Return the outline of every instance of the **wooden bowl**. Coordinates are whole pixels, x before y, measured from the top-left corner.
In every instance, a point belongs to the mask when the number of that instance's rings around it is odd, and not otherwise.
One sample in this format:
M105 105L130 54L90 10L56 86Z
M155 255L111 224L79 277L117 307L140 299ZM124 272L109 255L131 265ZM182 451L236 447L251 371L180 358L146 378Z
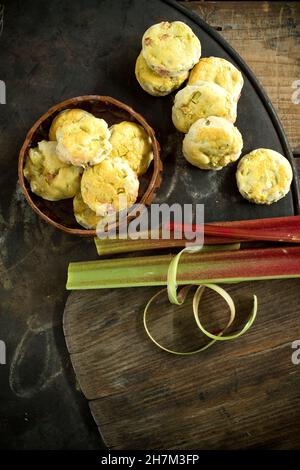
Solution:
M43 220L57 228L67 233L82 236L96 236L96 230L89 229L85 229L77 223L73 213L73 199L69 199L53 202L45 200L33 193L28 182L24 177L23 171L25 162L30 148L36 147L39 141L44 140L49 140L48 135L51 124L56 115L65 109L78 108L83 109L91 113L97 117L105 119L109 126L116 123L126 120L138 123L143 127L151 139L153 147L154 158L146 174L139 177L140 185L139 193L137 201L138 207L151 204L157 190L161 183L162 163L160 157L160 147L153 130L141 115L125 104L113 98L106 96L89 95L72 98L54 106L36 121L28 133L23 144L19 155L18 170L19 182L25 197L27 201L32 208ZM134 219L129 207L127 220ZM114 227L119 227L117 222Z

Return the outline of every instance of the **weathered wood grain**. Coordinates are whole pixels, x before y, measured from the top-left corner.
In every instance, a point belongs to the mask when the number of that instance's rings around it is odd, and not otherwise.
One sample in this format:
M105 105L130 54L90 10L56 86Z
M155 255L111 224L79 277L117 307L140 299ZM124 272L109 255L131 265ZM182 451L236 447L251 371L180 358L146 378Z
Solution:
M227 1L205 2L191 1L193 2L184 2L185 6L196 12L222 35L242 57L253 71L264 87L277 111L285 129L288 138L294 152L300 154L300 104L292 103L293 82L300 79L300 2L238 2Z
M146 300L155 292L156 288L74 292L70 295L65 309L64 322L65 337L79 384L84 394L90 401L90 408L109 448L126 449L130 448L159 449L266 447L271 448L294 448L300 445L300 367L291 363L292 342L300 338L299 308L300 292L300 280L250 283L227 287L238 303L240 321L244 320L250 308L251 293L256 292L259 300L259 315L251 330L242 338L234 342L219 344L199 355L187 357L176 357L160 351L148 339L143 329L142 314ZM171 338L179 340L179 331L185 331L185 346L193 347L202 342L195 328L190 310L182 307L177 313L164 302L155 309L161 316L158 323L153 323L154 330L160 339L166 342ZM203 310L215 317L218 312L225 316L222 300L209 293L206 297ZM188 337L192 339L192 345L187 342Z

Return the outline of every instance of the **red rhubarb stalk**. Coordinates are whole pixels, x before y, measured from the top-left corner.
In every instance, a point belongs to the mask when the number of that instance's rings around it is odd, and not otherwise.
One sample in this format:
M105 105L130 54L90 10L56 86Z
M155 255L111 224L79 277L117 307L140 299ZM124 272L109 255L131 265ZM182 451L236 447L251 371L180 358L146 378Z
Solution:
M300 243L300 216L293 216L291 217L277 218L229 222L206 224L204 226L198 226L194 224L168 223L165 228L177 234L183 233L186 235L189 233L198 233L203 232L204 227L204 237L216 237L233 240L246 241L268 241L294 243Z

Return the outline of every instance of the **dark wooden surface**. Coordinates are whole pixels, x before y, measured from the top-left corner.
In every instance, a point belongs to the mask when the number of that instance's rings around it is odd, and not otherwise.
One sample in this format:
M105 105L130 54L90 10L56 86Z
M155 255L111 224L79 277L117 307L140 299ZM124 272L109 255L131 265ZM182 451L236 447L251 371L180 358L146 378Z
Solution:
M175 357L159 350L150 342L143 329L142 314L146 301L157 289L129 289L125 290L74 292L68 298L64 316L64 330L68 348L80 388L89 401L90 408L104 441L110 448L123 449L217 449L258 448L281 449L294 449L300 447L300 367L292 363L292 342L300 338L299 308L300 280L288 280L252 283L228 287L239 307L238 321L242 322L250 308L250 296L254 292L259 296L259 315L250 332L237 341L219 344L199 355L188 357ZM292 103L292 82L300 77L299 42L300 8L296 3L246 2L185 2L186 6L197 12L223 35L248 63L264 86L280 116L295 154L300 153L300 106ZM153 323L153 330L161 341L170 346L195 347L204 340L196 333L189 307L176 310L163 301L155 310L159 320ZM220 325L220 315L225 315L222 302L211 293L206 295L203 310Z
M142 314L147 299L156 292L156 288L73 292L68 299L64 316L64 328L67 344L80 388L89 401L91 410L107 446L118 449L193 449L274 448L279 449L300 448L300 365L293 365L291 343L300 337L299 306L300 280L250 283L227 287L239 306L238 324L244 320L250 309L251 294L256 292L259 302L259 314L250 332L238 340L214 346L205 352L189 357L175 357L158 349L150 342L143 329ZM204 341L197 333L189 307L175 310L162 300L155 309L158 321L150 321L156 336L168 346L177 344L183 348L191 349ZM212 318L226 318L224 303L212 294L207 292L202 311ZM183 330L185 335L180 342Z

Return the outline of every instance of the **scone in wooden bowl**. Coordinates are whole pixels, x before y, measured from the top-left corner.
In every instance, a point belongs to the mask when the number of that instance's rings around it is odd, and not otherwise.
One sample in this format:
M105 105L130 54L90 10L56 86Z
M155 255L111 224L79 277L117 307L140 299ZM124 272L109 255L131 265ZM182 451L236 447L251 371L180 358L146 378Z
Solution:
M89 95L72 98L54 106L37 120L28 133L20 151L19 157L18 168L19 182L25 197L27 201L34 211L44 220L48 223L61 230L68 233L80 236L96 236L96 230L85 229L77 223L73 213L73 199L69 199L53 202L47 201L31 192L30 186L23 173L24 165L30 148L36 147L39 141L43 140L49 140L48 136L50 127L53 120L60 112L66 109L77 108L83 109L91 113L97 117L105 119L109 126L125 120L135 122L141 125L152 140L154 158L146 174L140 177L140 187L137 202L138 205L148 205L152 202L156 192L161 183L162 163L160 157L160 147L153 130L141 115L125 104L113 98L106 96ZM128 219L132 220L134 217L128 209ZM135 207L135 213L137 214L137 207Z

